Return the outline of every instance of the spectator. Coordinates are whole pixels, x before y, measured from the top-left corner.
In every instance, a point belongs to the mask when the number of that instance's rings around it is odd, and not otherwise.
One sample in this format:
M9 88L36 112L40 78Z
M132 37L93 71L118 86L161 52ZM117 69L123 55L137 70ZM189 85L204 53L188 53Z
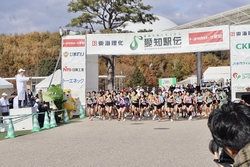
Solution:
M31 102L31 99L33 95L32 91L29 89L27 89L27 92L28 100L31 106L31 108L34 104L32 106Z
M0 100L0 104L2 115L3 116L8 116L9 114L9 102L7 98L8 95L6 93L2 93L2 98Z
M212 94L213 92L215 95L216 90L219 88L217 84L216 83L215 81L211 87Z
M31 96L30 101L30 105L31 107L34 106L34 105L36 101L35 97L33 96Z
M9 109L13 109L14 99L16 97L16 93L12 93L10 98L8 99L9 103Z
M26 82L32 79L30 78L32 77L26 77L24 74L25 70L24 69L20 69L19 68L18 73L16 76L16 81L18 96L18 107L21 108L22 108L22 107L27 105L27 97L28 99L27 94L28 96L27 91L27 87Z
M208 121L208 126L211 132L213 138L215 142L219 147L223 148L228 155L234 159L234 167L250 167L250 128L249 124L250 120L250 109L247 105L241 104L230 103L225 105L224 105L219 109L213 111L210 115Z
M35 103L33 106L35 108L36 112L39 112L38 105L39 107L39 99L37 99L36 98Z
M43 127L44 120L45 114L45 112L48 112L49 108L47 103L43 103L39 102L38 105L38 110L40 114L38 116L38 121L41 128Z

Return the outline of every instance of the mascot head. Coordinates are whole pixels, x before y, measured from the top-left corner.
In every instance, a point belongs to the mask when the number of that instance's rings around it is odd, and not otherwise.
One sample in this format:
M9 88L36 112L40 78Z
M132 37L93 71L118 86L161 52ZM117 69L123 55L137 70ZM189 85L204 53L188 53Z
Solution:
M70 89L64 89L63 92L64 99L68 99L72 98L71 91Z

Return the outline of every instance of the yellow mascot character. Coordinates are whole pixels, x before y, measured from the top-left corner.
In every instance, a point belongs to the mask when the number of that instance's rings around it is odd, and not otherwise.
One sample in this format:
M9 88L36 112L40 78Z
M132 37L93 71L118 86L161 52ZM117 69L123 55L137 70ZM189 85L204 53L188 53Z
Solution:
M72 112L76 112L77 108L76 100L72 97L71 92L71 90L69 89L64 89L63 91L64 99L68 100L67 101L63 103L63 107L67 109L68 115L70 119L74 116L70 113Z

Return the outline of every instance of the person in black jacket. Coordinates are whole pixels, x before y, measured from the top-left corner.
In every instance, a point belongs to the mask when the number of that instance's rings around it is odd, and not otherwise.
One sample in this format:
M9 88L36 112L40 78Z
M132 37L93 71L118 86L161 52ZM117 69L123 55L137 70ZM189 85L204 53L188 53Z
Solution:
M16 92L12 93L10 98L8 99L9 103L9 109L13 109L14 99L16 97L16 93L14 93Z
M47 103L43 103L39 102L38 105L39 114L38 115L38 121L41 128L43 127L44 120L45 112L48 112L49 108L48 109L48 104Z

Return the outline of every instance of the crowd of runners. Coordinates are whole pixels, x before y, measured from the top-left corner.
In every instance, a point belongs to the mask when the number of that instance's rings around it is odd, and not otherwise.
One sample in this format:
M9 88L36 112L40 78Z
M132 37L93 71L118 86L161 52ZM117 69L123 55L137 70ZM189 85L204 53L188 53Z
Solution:
M128 91L122 91L118 92L106 90L97 92L93 91L87 93L86 100L87 110L89 117L91 121L96 117L102 120L109 120L116 119L119 121L124 121L129 119L133 121L136 120L148 119L157 120L161 121L163 118L172 121L177 120L180 118L185 118L191 121L193 117L207 118L212 111L212 110L217 108L226 103L228 99L227 94L228 89L222 89L217 86L211 87L211 89L206 89L202 90L181 88L180 86L177 86L172 89L164 90L166 89L159 89L155 91L151 91L149 92L145 91L139 87L136 89L132 89Z

